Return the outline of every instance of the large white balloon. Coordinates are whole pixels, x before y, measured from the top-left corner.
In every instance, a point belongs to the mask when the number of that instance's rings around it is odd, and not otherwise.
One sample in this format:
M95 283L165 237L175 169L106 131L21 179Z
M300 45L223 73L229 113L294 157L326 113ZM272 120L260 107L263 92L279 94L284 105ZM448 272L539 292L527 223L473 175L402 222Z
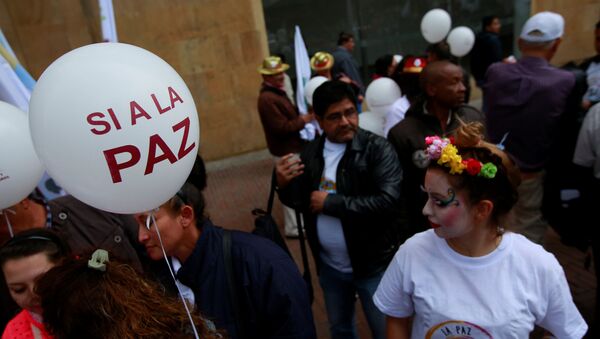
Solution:
M308 104L312 106L312 100L314 92L318 86L329 80L326 77L322 76L315 76L309 80L305 86L304 91L305 98Z
M401 97L401 91L396 82L389 78L384 77L374 80L367 88L365 96L369 108L374 113L385 116L389 108L397 99Z
M385 120L385 116L371 111L362 112L359 116L359 127L365 130L369 131L382 137L385 137L384 130Z
M470 52L474 45L475 39L475 35L471 29L464 26L460 26L453 29L448 36L447 41L449 45L451 54L457 57L461 57L464 56Z
M15 107L4 102L0 101L0 210L12 206L29 195L34 189L41 178L44 172L43 166L34 149L30 135L28 118L26 113Z
M60 57L44 71L32 93L30 105L30 125L34 145L48 172L66 191L82 201L97 208L116 213L136 213L156 208L173 196L184 183L194 163L199 144L199 124L195 105L190 92L182 79L172 67L159 57L139 47L118 43L98 43L78 48Z
M425 14L422 19L421 24L421 31L425 39L430 43L437 43L443 40L446 36L450 30L451 26L451 17L445 10L441 9L432 9Z

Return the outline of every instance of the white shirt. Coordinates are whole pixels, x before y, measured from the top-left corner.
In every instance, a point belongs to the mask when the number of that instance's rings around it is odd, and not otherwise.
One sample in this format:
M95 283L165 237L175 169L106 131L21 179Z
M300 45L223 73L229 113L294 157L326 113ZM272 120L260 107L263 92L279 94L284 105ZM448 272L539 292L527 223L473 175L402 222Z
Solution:
M351 264L343 232L341 221L339 218L334 217L320 213L317 217L317 233L321 248L320 257L323 262L341 272L348 273L352 272ZM325 164L321 179L319 186L319 190L333 194L337 193L336 184L337 167L346 149L346 144L331 143L327 138L324 145L323 155Z
M586 167L593 167L594 176L600 180L600 102L591 108L586 115L580 130L574 155L573 162L578 165Z
M186 285L185 285L178 280L175 280L175 282L179 288L182 297L187 300L189 305L195 305L195 296L192 289ZM171 257L171 261L173 270L175 274L176 275L179 270L182 266L181 262L176 258L175 257Z
M398 99L393 103L388 112L386 116L385 124L384 129L384 135L387 136L391 128L404 119L405 114L410 107L410 103L406 96L402 96L402 97Z
M550 331L558 338L580 338L587 332L587 326L573 302L563 270L554 256L521 235L511 232L505 233L499 247L489 254L481 257L469 257L461 255L449 247L445 239L440 238L431 229L414 236L401 246L387 270L373 298L376 305L383 313L395 317L407 317L415 314L412 330L412 338L446 338L463 334L475 338L527 338L536 324Z

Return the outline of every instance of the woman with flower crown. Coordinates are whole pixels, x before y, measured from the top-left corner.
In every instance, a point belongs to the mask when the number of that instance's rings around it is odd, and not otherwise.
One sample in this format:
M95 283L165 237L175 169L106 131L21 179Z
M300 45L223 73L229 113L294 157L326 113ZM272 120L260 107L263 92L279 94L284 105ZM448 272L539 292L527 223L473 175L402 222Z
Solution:
M416 234L401 246L387 270L373 298L378 308L387 315L387 338L528 338L535 325L542 327L558 338L582 338L587 330L587 326L573 302L563 270L553 255L521 235L505 231L507 216L517 199L516 189L520 182L518 170L506 154L497 147L482 140L482 125L478 123L460 126L455 139L433 136L426 139L426 153L430 161L422 188L429 197L423 211L433 228Z

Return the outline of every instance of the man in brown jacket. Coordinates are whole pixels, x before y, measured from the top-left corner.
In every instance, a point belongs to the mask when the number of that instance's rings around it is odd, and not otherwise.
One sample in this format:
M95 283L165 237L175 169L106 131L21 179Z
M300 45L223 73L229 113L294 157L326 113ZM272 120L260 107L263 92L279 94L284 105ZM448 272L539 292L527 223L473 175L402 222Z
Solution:
M263 127L269 151L274 157L276 162L281 157L290 153L298 153L302 150L304 142L300 137L300 132L304 127L306 123L310 122L313 118L313 114L300 115L294 105L288 98L284 89L284 73L290 66L282 62L280 58L275 56L271 56L266 58L258 69L263 78L260 93L258 100L258 109ZM298 233L295 220L294 210L284 205L285 233L287 237L296 237Z

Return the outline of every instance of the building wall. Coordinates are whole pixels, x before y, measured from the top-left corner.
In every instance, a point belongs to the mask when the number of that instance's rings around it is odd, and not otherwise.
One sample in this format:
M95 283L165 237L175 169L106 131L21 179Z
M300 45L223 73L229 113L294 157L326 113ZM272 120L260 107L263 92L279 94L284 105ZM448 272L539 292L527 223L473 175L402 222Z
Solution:
M256 109L256 101L261 80L256 69L268 52L262 5L260 1L250 0L129 0L125 1L113 1L117 30L119 41L136 45L155 53L173 66L184 79L194 97L199 114L201 133L200 153L209 161L264 148L266 144ZM20 61L36 79L51 62L72 49L102 40L101 35L97 1L54 0L50 1L28 0L0 0L0 25Z
M560 48L551 62L556 65L562 65L570 61L580 61L587 57L595 55L594 44L594 35L595 25L600 19L600 2L597 0L532 0L531 5L531 13L534 14L543 11L552 11L561 14L565 20L565 33Z

